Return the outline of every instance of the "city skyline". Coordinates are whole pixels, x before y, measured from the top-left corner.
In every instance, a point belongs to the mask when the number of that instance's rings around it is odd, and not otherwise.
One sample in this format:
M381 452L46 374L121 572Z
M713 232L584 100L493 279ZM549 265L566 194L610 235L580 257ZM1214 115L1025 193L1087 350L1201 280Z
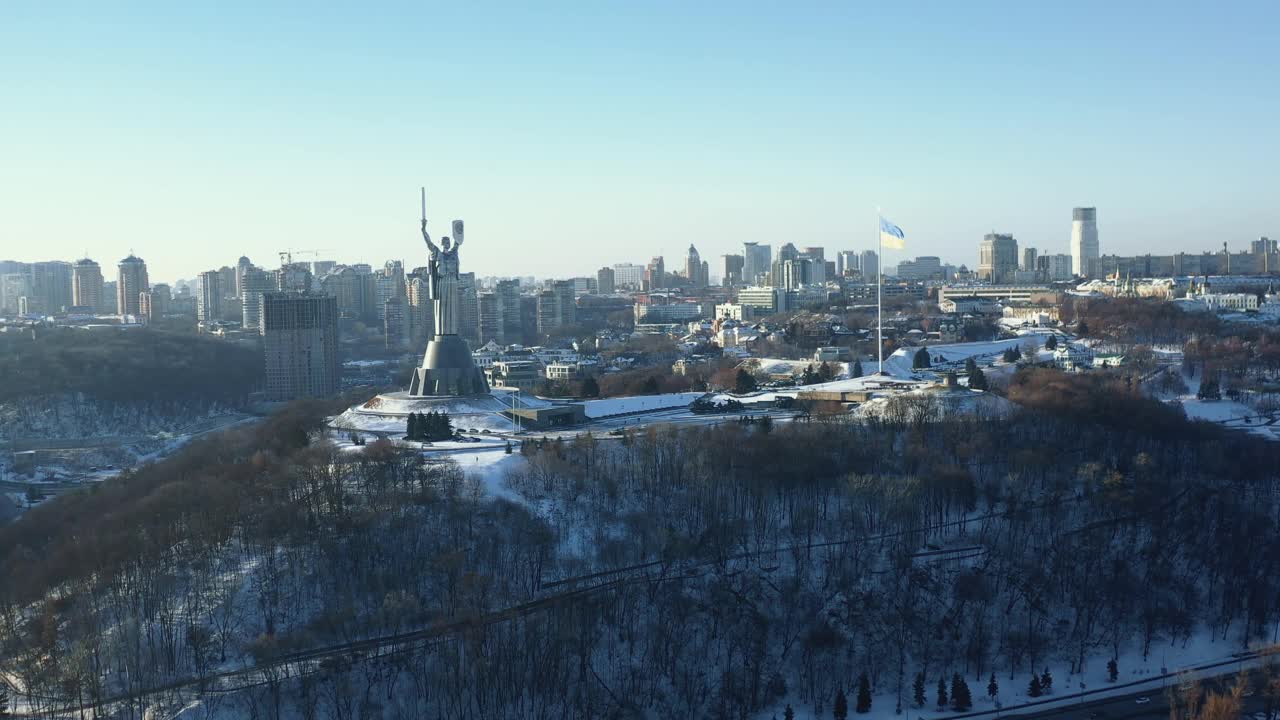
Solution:
M988 232L1012 233L1024 246L1069 253L1071 207L1097 206L1103 253L1195 252L1280 234L1280 212L1268 196L1278 145L1268 128L1278 100L1257 88L1280 64L1259 28L1274 27L1278 9L1262 3L1162 14L1089 2L1067 8L948 7L781 9L738 15L714 6L657 8L622 18L604 8L581 7L568 18L513 5L482 12L458 7L404 7L379 15L330 10L300 18L290 9L167 8L133 14L89 6L64 15L46 8L0 10L0 39L12 60L2 69L8 106L0 130L17 141L0 173L0 232L8 258L24 261L89 257L110 265L133 251L161 278L190 277L246 254L260 263L284 249L324 248L333 260L374 262L416 254L417 186L428 185L428 209L438 234L456 217L466 218L487 249L472 261L479 275L585 276L600 266L658 255L680 259L691 241L709 258L737 251L743 241L860 250L874 245L876 205L908 231L907 257L931 255L974 266L978 239ZM1186 53L1190 46L1215 48L1211 55Z

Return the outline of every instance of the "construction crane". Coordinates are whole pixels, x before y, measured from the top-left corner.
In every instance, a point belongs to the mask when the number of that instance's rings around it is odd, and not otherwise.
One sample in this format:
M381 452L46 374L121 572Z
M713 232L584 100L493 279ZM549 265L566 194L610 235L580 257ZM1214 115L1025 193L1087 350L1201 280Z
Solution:
M281 266L293 264L293 258L294 254L303 255L308 255L317 256L325 252L330 252L330 249L306 249L302 250L288 250L279 252L279 257Z

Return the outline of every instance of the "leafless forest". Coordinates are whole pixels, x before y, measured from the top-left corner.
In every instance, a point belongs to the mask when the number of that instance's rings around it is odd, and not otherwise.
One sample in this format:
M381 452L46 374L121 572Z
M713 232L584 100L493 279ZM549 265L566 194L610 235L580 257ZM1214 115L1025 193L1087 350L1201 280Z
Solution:
M198 697L205 717L395 718L744 717L785 693L818 707L865 673L873 689L913 706L913 679L922 674L930 687L955 673L984 688L988 674L1020 685L1050 657L1079 668L1137 646L1150 653L1206 630L1241 647L1272 638L1280 621L1280 495L1275 491L1280 452L1267 442L1184 420L1179 411L1137 395L1117 379L1024 369L1007 390L1022 409L1010 417L937 420L926 401L905 404L879 422L851 423L815 413L809 422L725 425L531 443L516 449L505 480L519 501L492 498L457 467L375 442L356 452L337 450L318 432L327 408L300 403L258 425L199 441L177 455L85 492L61 497L0 530L0 663L46 717L100 714L139 718L150 708L177 708Z

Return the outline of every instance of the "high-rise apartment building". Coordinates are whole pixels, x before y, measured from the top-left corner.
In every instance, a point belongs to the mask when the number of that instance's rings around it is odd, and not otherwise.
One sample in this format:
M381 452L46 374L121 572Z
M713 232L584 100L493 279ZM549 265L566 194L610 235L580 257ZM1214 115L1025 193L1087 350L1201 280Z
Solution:
M743 255L729 254L721 256L721 284L725 287L732 287L744 285L744 275L745 259Z
M787 263L796 260L800 258L800 254L793 243L786 243L780 249L775 260L773 262L770 272L769 285L776 287L785 287L785 280ZM798 274L793 272L793 275Z
M234 291L235 297L239 298L243 301L244 293L244 276L246 272L254 268L252 263L247 256L241 256L238 260L235 269L235 278Z
M1072 257L1067 254L1054 254L1050 255L1040 255L1037 259L1037 272L1042 281L1061 281L1070 280L1072 276Z
M30 267L31 279L30 312L50 315L58 313L73 305L72 265L63 261L33 262Z
M701 288L708 284L707 278L703 277L703 263L699 254L695 246L692 243L689 247L686 259L685 274L687 279L692 286L696 288Z
M275 273L277 290L295 292L310 292L313 279L309 264L301 262L283 264Z
M276 290L276 280L273 273L255 268L246 269L240 278L241 308L241 315L242 329L256 329L260 327L261 317L262 298L265 293Z
M621 263L612 266L614 277L615 289L638 290L643 288L646 275L646 266L630 263Z
M858 266L865 281L869 282L874 281L879 272L879 259L876 251L867 250L860 253Z
M979 279L988 281L994 284L1005 284L1013 281L1014 273L1018 268L1019 261L1017 243L1011 234L989 233L980 241L978 271Z
M1020 268L1025 271L1037 271L1037 258L1038 252L1036 248L1032 247L1022 249L1022 260Z
M157 321L169 314L172 298L172 293L169 285L161 283L152 286L150 290L140 294L140 314L150 323Z
M500 280L495 287L495 292L498 296L501 303L504 330L503 335L507 342L518 342L523 336L521 313L521 298L519 281L514 279Z
M72 301L74 306L84 309L92 313L105 312L103 292L104 279L99 264L88 258L83 258L72 265Z
M1277 241L1264 236L1251 242L1251 254L1256 256L1254 264L1257 271L1268 274L1280 269L1280 259L1277 255L1280 250Z
M596 280L597 292L601 295L609 295L615 293L615 275L613 269L606 267L602 267L597 271Z
M116 289L116 308L117 314L123 316L140 314L140 293L150 290L150 285L145 262L132 254L119 262Z
M383 302L383 313L384 348L388 350L398 350L407 347L410 337L406 299L394 295Z
M402 262L388 260L383 268L374 274L375 294L375 304L380 310L389 298L403 298L405 294L405 275Z
M222 319L223 281L223 274L216 270L204 271L198 276L197 301L197 320L203 323L213 322Z
M1090 207L1078 207L1073 209L1073 217L1070 247L1070 252L1072 259L1072 268L1075 275L1083 277L1089 277L1092 271L1090 266L1099 258L1100 250L1096 220L1096 208Z
M479 334L479 316L478 293L474 272L467 272L458 274L458 334L474 346L478 346Z
M268 292L262 298L262 334L266 369L265 393L268 400L284 401L305 397L325 397L335 394L340 386L340 367L338 361L338 317L337 300L333 296L298 292Z
M345 266L325 276L319 283L323 291L337 298L339 311L342 317L367 320L373 315L373 306L375 298L375 280L372 272L361 272L356 266Z
M642 290L654 290L667 287L667 282L664 258L660 255L651 259L650 263L645 269L644 281Z
M238 298L237 285L237 277L240 270L236 267L223 266L218 271L220 279L220 285L223 295L224 301L228 298ZM222 308L227 308L230 304L223 301ZM239 318L238 311L234 317Z
M479 344L484 345L491 341L495 342L501 345L506 343L504 308L501 296L496 292L485 292L479 294L478 300L479 308Z
M853 271L859 269L858 256L856 251L845 250L837 252L836 265L836 274L841 277L848 275Z
M753 242L744 242L742 281L744 285L752 285L759 281L761 274L770 273L772 260L770 245Z
M787 290L794 290L811 283L811 262L803 257L785 260L779 260L774 263L780 271L780 286Z
M19 314L22 305L26 305L26 299L31 293L30 273L23 271L0 274L0 312L8 314Z
M547 289L539 292L536 297L536 322L538 335L544 337L559 326L559 312L560 306L559 299L554 291Z
M576 296L572 281L556 281L552 287L558 297L559 311L558 321L560 325L572 325L577 322L576 313Z
M425 274L415 271L408 275L406 280L407 298L407 306L406 311L411 345L416 349L424 346L434 332L434 307L429 295L429 281Z

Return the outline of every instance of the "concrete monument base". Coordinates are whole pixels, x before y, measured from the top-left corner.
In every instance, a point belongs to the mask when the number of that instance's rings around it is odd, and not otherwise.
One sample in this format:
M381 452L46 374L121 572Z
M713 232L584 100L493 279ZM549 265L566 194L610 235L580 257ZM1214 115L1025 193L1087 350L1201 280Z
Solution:
M467 343L459 335L436 335L428 344L420 367L415 370L411 379L408 395L412 397L455 396L465 396L487 394L490 388L482 370L476 366Z

